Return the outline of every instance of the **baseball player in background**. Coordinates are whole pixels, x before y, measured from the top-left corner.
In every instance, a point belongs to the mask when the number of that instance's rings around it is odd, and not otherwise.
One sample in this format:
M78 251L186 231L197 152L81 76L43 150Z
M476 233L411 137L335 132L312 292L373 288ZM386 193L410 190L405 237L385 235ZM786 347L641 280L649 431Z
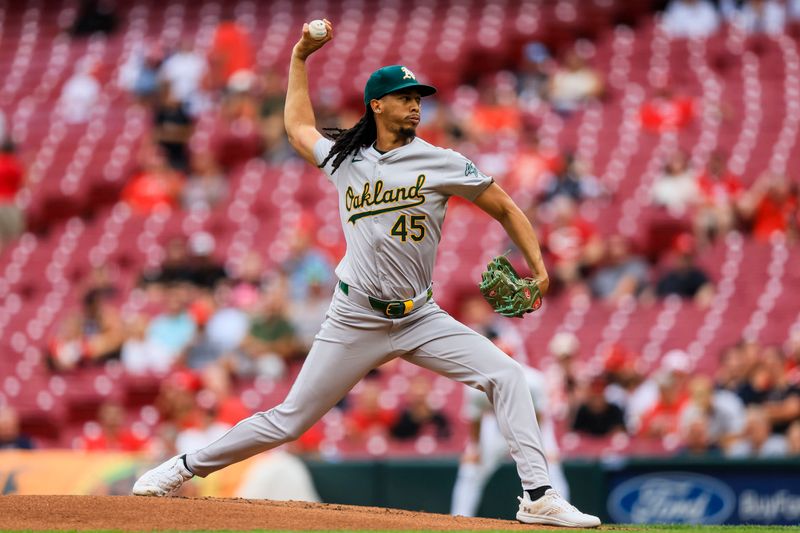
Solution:
M455 194L471 201L501 223L521 252L544 293L549 282L532 224L504 191L460 153L433 146L414 135L420 120L421 98L435 93L435 88L419 83L410 69L397 65L380 68L369 77L364 92L365 113L352 129L331 131L332 141L318 132L309 94L306 67L307 58L333 38L333 27L325 20L327 35L321 39L312 39L307 23L292 53L284 115L285 126L291 145L306 161L322 169L338 192L341 222L348 247L336 271L339 281L325 320L284 403L243 420L215 442L199 450L173 458L145 473L133 486L134 495L168 496L194 475L203 476L299 437L331 408L371 369L397 357L484 391L494 407L498 424L516 463L523 490L516 518L525 523L578 527L598 527L600 519L580 512L553 489L531 396L520 365L484 337L455 320L435 303L431 286L432 272L448 199Z

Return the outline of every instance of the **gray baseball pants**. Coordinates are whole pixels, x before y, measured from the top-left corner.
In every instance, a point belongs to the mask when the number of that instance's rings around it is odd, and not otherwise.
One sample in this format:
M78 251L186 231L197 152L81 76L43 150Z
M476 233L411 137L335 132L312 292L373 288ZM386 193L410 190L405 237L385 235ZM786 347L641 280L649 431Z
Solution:
M407 316L397 319L390 319L369 308L361 306L337 289L324 322L297 378L283 403L269 410L244 419L213 443L186 456L186 462L191 471L201 477L297 438L317 421L372 369L396 357L401 357L412 363L486 392L494 408L500 430L508 444L524 489L531 489L550 484L547 465L531 396L519 365L490 341L454 319L431 300Z

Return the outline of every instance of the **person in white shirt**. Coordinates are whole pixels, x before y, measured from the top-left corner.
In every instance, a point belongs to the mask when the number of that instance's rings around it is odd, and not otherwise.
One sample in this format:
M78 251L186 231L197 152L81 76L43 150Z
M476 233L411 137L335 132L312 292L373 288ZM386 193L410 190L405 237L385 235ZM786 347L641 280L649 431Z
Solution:
M166 59L162 65L159 73L162 80L170 84L171 93L179 100L187 105L192 113L197 111L202 102L202 96L201 85L207 73L208 68L205 58L195 52L190 41L184 41L181 45L180 49Z
M664 13L662 20L662 27L670 36L679 38L708 37L718 30L720 23L720 16L712 4L706 0L673 0Z
M733 22L749 34L762 34L775 35L783 33L786 23L786 7L776 0L748 0L733 17Z
M77 66L74 73L65 84L61 91L60 103L65 120L69 123L76 124L86 122L89 118L90 113L99 99L101 88L100 83L94 75L97 66L89 63L84 63Z
M665 207L670 214L677 217L682 217L697 200L699 196L699 190L694 173L688 167L688 163L684 154L679 152L670 157L665 167L663 174L654 181L651 192L652 203Z

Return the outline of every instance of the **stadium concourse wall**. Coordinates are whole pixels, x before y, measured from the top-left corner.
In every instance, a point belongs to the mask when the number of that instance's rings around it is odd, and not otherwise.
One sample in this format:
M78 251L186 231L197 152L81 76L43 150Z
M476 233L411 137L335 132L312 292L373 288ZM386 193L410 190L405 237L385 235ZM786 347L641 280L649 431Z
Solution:
M602 460L571 460L564 463L574 505L603 518L604 522L633 523L763 524L796 525L800 522L800 463L796 460L729 460L720 458L678 459L617 458ZM435 459L395 459L331 461L307 460L306 464L322 502L397 508L442 513L448 512L458 465L455 458ZM62 450L39 451L0 451L0 489L3 494L128 494L136 476L149 466L140 455L121 453L93 453ZM502 466L488 482L479 511L479 516L513 519L520 490L515 468L509 463ZM196 496L237 497L237 487L260 462L270 460L270 452L232 466L196 483Z

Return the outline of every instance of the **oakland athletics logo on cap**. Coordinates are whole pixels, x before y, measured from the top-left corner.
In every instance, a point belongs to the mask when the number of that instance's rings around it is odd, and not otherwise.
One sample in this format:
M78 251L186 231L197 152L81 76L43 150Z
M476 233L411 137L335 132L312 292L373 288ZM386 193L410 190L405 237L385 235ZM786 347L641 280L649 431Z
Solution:
M366 84L364 94L364 102L367 107L372 99L378 99L390 93L407 88L415 88L419 90L421 96L428 96L434 94L437 90L433 87L428 85L420 84L412 71L405 66L399 65L393 65L380 68L371 74Z

